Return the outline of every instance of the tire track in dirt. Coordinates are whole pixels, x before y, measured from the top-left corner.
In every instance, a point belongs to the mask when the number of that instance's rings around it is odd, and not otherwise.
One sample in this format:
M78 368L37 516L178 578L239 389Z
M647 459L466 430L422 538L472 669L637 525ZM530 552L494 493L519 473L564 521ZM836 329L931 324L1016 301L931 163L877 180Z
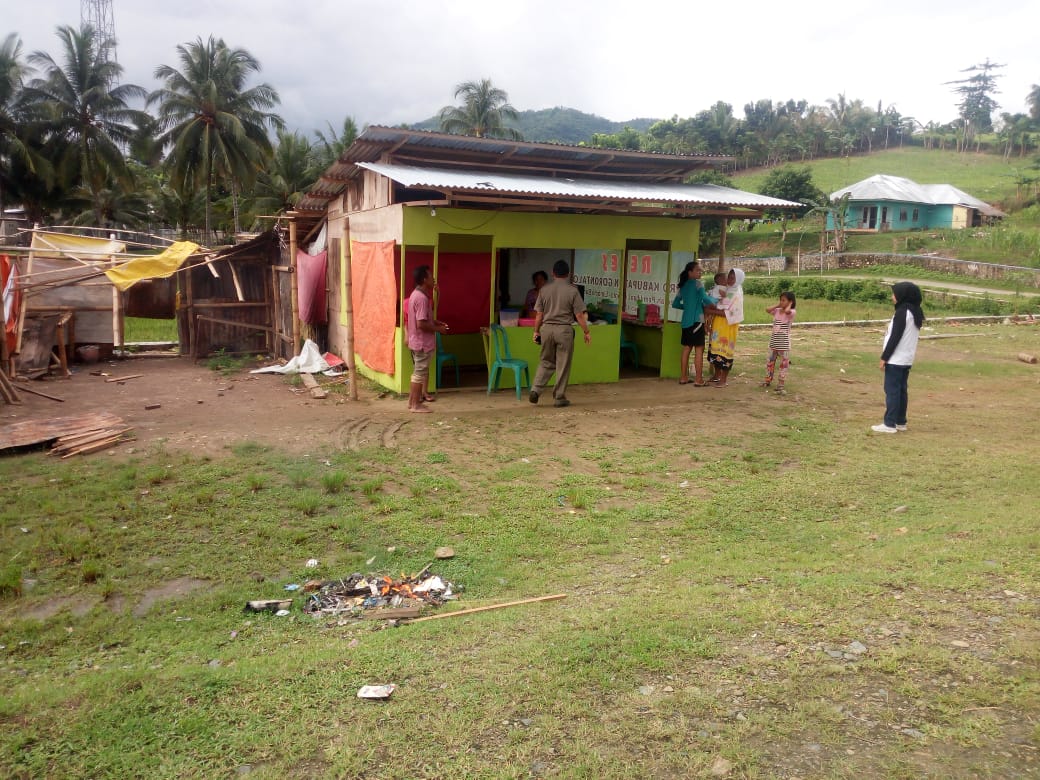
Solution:
M406 424L402 421L395 421L386 423L367 416L343 422L335 431L334 440L339 449L355 451L374 444L389 449L397 449L397 432Z

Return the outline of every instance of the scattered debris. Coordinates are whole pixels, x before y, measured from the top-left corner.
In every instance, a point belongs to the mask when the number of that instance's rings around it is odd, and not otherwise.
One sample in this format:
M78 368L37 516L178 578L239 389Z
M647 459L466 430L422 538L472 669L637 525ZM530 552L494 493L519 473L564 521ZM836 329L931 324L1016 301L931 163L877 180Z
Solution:
M437 547L434 553L434 557L441 560L453 558L455 556L455 552L453 548L448 546Z
M1036 355L1025 353L1018 353L1017 359L1022 362L1029 364L1038 364L1038 359Z
M58 402L65 402L64 398L59 397L48 394L19 382L14 387L25 392Z
M436 575L429 575L427 566L417 574L409 576L403 574L396 580L388 576L352 574L348 578L324 582L312 592L304 606L304 612L316 615L342 615L367 619L385 619L390 620L418 618L424 605L438 606L455 597L453 585Z
M161 403L152 403L150 404L146 404L144 407L145 410L153 410L161 408Z
M131 379L140 378L144 376L144 374L136 374L132 375L128 375L119 377L113 377L105 379L105 383L122 383L126 381Z
M269 599L267 600L258 600L248 601L244 609L245 612L277 612L284 609L286 610L290 608L292 604L292 599Z
M324 390L310 373L302 373L300 374L303 385L308 389L311 396L316 399L325 399L328 395L327 391Z
M379 700L384 700L389 698L396 688L396 684L385 684L383 685L366 685L361 687L357 693L357 697L362 699Z

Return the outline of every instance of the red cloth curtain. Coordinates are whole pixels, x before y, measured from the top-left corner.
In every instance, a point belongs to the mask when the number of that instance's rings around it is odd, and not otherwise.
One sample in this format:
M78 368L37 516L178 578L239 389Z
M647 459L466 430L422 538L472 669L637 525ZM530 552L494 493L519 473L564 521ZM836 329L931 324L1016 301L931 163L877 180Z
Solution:
M440 252L437 272L436 318L447 323L452 334L478 333L480 328L489 325L491 294L491 258L489 254ZM405 299L414 288L413 274L415 268L421 265L433 266L433 252L409 250L406 255L406 279L403 288Z
M326 289L327 259L327 250L312 256L298 249L296 261L298 277L298 301L300 320L311 325L324 324L328 321L328 313Z
M372 369L391 375L395 375L395 349L394 345L397 311L395 304L398 292L395 270L394 242L361 242L351 241L352 300L354 312L354 331L355 351L365 364Z

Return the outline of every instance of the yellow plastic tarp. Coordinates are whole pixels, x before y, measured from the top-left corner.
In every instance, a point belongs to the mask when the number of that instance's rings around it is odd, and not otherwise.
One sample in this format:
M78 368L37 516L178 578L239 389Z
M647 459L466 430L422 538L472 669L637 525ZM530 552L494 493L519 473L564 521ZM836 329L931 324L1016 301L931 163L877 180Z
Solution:
M184 261L200 248L197 244L188 241L174 242L159 255L136 258L128 262L105 271L106 276L119 290L124 291L142 279L165 278L177 271Z

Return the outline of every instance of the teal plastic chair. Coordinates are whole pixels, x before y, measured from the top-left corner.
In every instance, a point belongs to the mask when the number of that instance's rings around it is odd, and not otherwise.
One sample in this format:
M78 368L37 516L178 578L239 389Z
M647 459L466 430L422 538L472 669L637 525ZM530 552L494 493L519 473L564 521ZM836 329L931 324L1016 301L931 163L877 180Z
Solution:
M443 386L442 377L442 369L445 363L454 363L456 378L456 386L460 386L460 371L457 356L452 353L448 353L443 350L442 339L442 333L436 332L437 374L437 387Z
M623 328L621 334L620 347L619 351L622 363L624 359L624 352L629 351L631 356L634 369L639 367L639 355L638 346L634 341L629 341Z
M489 327L489 338L492 348L492 356L493 360L489 374L488 393L498 389L500 374L503 369L511 369L514 373L517 399L520 399L523 386L530 386L529 369L527 360L512 358L510 351L506 331L499 325L492 323Z

